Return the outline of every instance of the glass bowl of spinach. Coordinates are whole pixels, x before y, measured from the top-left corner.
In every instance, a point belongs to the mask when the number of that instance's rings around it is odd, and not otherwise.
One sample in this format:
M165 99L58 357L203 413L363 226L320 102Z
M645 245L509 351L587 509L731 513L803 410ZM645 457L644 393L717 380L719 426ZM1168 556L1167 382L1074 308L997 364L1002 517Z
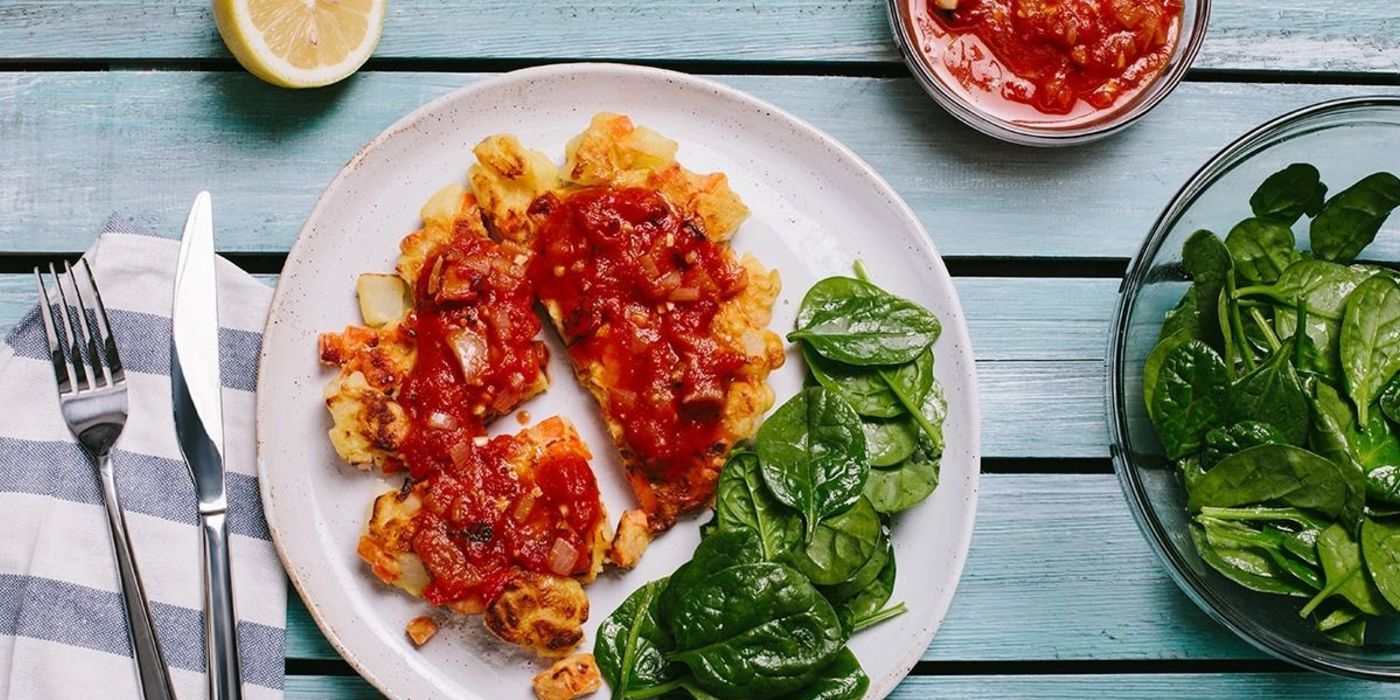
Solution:
M1109 405L1112 459L1136 521L1178 585L1207 613L1259 649L1311 669L1370 679L1400 681L1400 386L1400 214L1390 217L1400 200L1400 97L1363 97L1322 103L1275 119L1238 139L1199 170L1167 206L1127 272L1109 337Z

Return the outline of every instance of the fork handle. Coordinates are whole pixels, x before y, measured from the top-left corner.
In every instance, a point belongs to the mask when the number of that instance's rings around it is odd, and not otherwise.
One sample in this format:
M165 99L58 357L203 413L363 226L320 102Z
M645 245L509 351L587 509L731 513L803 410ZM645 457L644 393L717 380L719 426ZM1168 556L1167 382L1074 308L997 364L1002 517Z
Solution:
M118 494L110 456L104 455L97 458L98 468L117 566L121 591L128 624L128 630L137 665L139 689L143 700L175 700L171 679L158 640L154 622L134 556Z
M200 515L204 547L205 577L205 622L208 689L210 700L233 700L241 698L241 679L237 637L237 620L234 609L227 526L225 512L211 512Z

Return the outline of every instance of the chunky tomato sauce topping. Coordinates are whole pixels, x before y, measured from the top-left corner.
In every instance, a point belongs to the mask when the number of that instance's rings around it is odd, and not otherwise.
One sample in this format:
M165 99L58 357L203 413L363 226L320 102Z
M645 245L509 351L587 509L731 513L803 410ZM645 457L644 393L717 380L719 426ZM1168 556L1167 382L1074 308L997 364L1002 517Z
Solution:
M724 245L707 240L702 231L679 215L657 191L638 188L583 190L554 205L538 236L530 274L544 303L557 305L570 358L575 366L610 390L606 412L621 426L626 444L651 479L661 482L728 448L719 438L720 419L727 386L745 362L743 354L721 347L714 339L713 323L721 303L737 295L745 283L745 274Z
M1094 109L1106 109L1155 78L1171 57L1183 11L1182 0L958 0L954 10L937 10L937 0L913 0L923 7L913 16L924 39L924 50L965 87L999 95L1009 101L1028 105L1045 114L1069 115L1081 100Z
M398 396L413 426L400 454L412 479L427 481L423 507L416 519L412 545L433 577L423 596L432 604L445 604L474 595L489 603L519 569L568 576L586 573L592 564L588 539L602 515L596 483L586 460L576 454L546 454L536 462L520 439L506 435L486 440L485 420L512 410L539 378L547 357L544 345L535 339L541 324L533 309L533 290L526 273L529 255L523 248L461 235L426 262L414 293L414 309L407 323L417 339L417 359Z

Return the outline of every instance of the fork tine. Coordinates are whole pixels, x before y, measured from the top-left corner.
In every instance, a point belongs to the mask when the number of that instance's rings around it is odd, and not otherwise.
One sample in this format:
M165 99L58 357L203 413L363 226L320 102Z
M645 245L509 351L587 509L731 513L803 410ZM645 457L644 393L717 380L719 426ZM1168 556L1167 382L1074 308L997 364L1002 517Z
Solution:
M77 304L78 323L87 356L87 360L91 367L92 376L96 387L110 385L112 380L109 372L103 364L93 335L90 331L87 317L90 310L84 299L84 295L79 284L78 279L69 263L65 260L64 269L70 284L73 288Z
M70 304L61 278L58 274L54 265L50 263L50 273L54 278L60 295L62 310L61 317L65 334L70 351L68 361L74 369L74 383L76 391L89 390L95 388L91 369L83 360L80 340L74 328L70 313ZM86 388L77 382L78 374L75 368L80 366L82 370L82 374L86 382Z
M114 337L96 279L86 259L81 258L78 265L84 270L89 281L95 304L96 327L106 364L110 372L110 381L118 384L124 381L124 373L117 349Z
M34 273L42 305L40 316L43 322L59 393L66 394L73 390L75 374L72 365L68 363L52 317L53 308L45 286L44 281L40 268L36 267Z

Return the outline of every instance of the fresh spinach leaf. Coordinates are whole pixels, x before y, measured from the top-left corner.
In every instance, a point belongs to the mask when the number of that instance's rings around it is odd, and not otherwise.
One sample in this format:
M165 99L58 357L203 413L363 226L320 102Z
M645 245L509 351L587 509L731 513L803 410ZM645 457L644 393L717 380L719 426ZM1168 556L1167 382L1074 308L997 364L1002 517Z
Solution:
M1201 310L1215 309L1232 271L1233 265L1230 252L1223 242L1212 232L1203 229L1195 232L1188 238L1183 247L1182 263L1193 281L1191 291L1196 297L1196 307ZM1224 341L1223 330L1214 314L1200 313L1196 336L1216 348L1221 348Z
M888 559L874 580L853 596L835 605L839 616L844 620L849 620L853 623L875 617L885 608L893 593L897 572L896 560L892 548Z
M1249 420L1245 420L1223 427L1211 429L1206 435L1202 463L1207 468L1212 467L1226 457L1247 448L1265 444L1288 444L1287 438L1271 425Z
M1290 225L1304 215L1315 216L1320 212L1324 204L1327 187L1321 181L1317 167L1303 163L1294 163L1268 177L1250 198L1249 203L1255 216Z
M826 358L856 366L897 365L913 361L936 341L941 331L941 326L936 316L922 306L892 295L876 286L853 278L833 277L817 283L807 294L799 308L797 329L787 336L790 341L801 340Z
M1364 639L1367 622L1367 618L1363 616L1352 619L1344 624L1326 629L1318 629L1322 634L1338 644L1354 647L1360 647L1364 645Z
M780 502L772 495L764 481L758 456L752 452L740 451L731 455L719 477L716 492L716 524L719 531L750 531L758 538L762 559L771 560L798 545L803 538L802 523L799 515Z
M1162 365L1154 394L1151 414L1155 428L1169 458L1178 458L1201 449L1206 432L1223 422L1229 393L1230 377L1222 358L1211 348L1199 340L1189 340L1170 352Z
M1307 437L1310 424L1309 400L1301 381L1291 362L1293 347L1291 338L1263 364L1234 383L1229 393L1227 416L1232 423L1255 421L1275 428L1289 445L1303 445Z
M657 601L668 580L664 578L648 583L637 589L599 625L594 653L599 669L611 688L613 700L622 700L630 692L658 687L678 679L685 671L681 665L668 660L667 655L674 649L674 641L657 616Z
M853 598L876 580L888 564L893 552L888 532L882 530L880 540L873 555L846 581L832 586L818 586L822 593L833 605L838 605Z
M1376 588L1392 608L1400 609L1400 526L1369 520L1363 522L1360 534L1360 544L1367 571Z
M1300 617L1310 616L1320 603L1335 595L1340 595L1359 610L1369 615L1380 615L1386 612L1384 599L1371 583L1364 569L1360 547L1344 525L1337 523L1323 531L1318 537L1317 546L1327 584L1300 610Z
M908 458L915 450L920 438L923 437L917 424L910 418L887 420L873 420L867 419L863 421L863 430L866 437L868 460L872 467L890 467L898 464Z
M894 418L905 414L905 408L886 381L869 367L857 367L830 360L822 356L803 343L802 353L810 374L821 385L847 401L859 415L877 418ZM921 402L934 383L934 356L931 350L926 350L911 362L888 369L897 385Z
M1392 422L1400 423L1400 374L1396 374L1386 385L1382 390L1377 402L1382 413Z
M1289 223L1265 218L1251 218L1243 221L1235 226L1226 237L1225 244L1233 259L1236 272L1245 279L1256 284L1270 284L1276 282L1284 270L1298 259L1298 254L1295 248L1295 239Z
M942 427L947 411L947 404L940 385L935 381L921 402L914 397L889 371L882 369L876 370L886 382L892 392L906 409L907 414L934 445L940 455L944 447Z
M1193 522L1189 527L1189 533L1196 550L1206 564L1227 578L1251 590L1269 593L1301 597L1306 597L1312 593L1308 588L1279 569L1268 556L1250 548L1240 549L1218 549L1210 543L1203 527Z
M900 513L926 500L937 487L939 480L939 453L925 436L921 436L914 453L909 459L893 468L871 468L863 493L878 512L886 514Z
M789 551L782 556L782 561L806 576L817 586L832 586L849 581L876 552L881 545L883 535L880 517L868 500L862 497L851 507L845 511L821 520L814 535L806 545Z
M805 540L810 541L820 520L853 505L859 498L868 474L867 451L860 418L846 402L832 392L817 387L805 389L780 407L763 423L757 433L756 446L765 483L777 500L797 510L803 516Z
M731 531L720 531L702 540L689 561L677 568L659 594L657 604L659 619L668 624L674 616L680 602L691 590L710 576L729 567L764 561L761 541L755 531L742 529Z
M1159 343L1174 335L1184 333L1188 339L1194 338L1199 340L1200 318L1200 312L1196 304L1196 293L1192 290L1188 289L1176 306L1166 314L1163 325L1158 338Z
M1314 253L1323 260L1348 263L1355 259L1373 240L1391 211L1400 205L1400 179L1391 173L1379 172L1366 177L1327 200L1319 214L1312 220L1310 228L1311 247Z
M687 591L669 622L677 647L671 658L688 666L699 688L721 697L765 697L796 691L812 683L837 656L847 640L835 610L801 573L777 563L756 563L729 567L717 572Z
M1183 328L1161 339L1153 348L1145 360L1142 379L1145 405L1150 415L1154 412L1153 400L1161 368L1167 358L1173 350L1190 340L1194 338L1195 328L1187 329Z
M1320 566L1315 547L1317 535L1332 523L1298 509L1255 506L1240 508L1227 508L1205 507L1201 509L1201 516L1223 521L1252 522L1267 522L1263 530L1275 532L1284 537L1283 545L1286 550L1300 560L1314 566Z
M1360 424L1366 425L1371 402L1400 370L1400 287L1388 279L1381 277L1373 277L1360 284L1347 301L1346 310L1342 323L1339 345L1342 368L1347 381L1348 393L1355 403Z
M782 696L778 700L859 700L863 698L869 686L869 679L852 652L847 648L843 648L836 657L810 684L799 690Z
M1364 492L1359 473L1352 475L1350 470L1307 450L1295 446L1267 444L1249 448L1227 457L1204 474L1189 490L1187 508L1196 513L1205 507L1229 507L1264 504L1272 502L1312 510L1332 518L1343 516L1358 518L1364 503Z
M1264 296L1286 306L1290 312L1299 299L1306 304L1309 315L1340 323L1349 296L1358 285L1376 273L1373 268L1352 267L1322 260L1302 259L1287 267L1274 284L1243 287L1235 292L1236 297ZM1279 325L1277 329L1279 337L1288 337L1294 334L1292 326ZM1296 324L1296 315L1290 315L1290 319Z
M1231 550L1252 550L1267 557L1279 571L1283 572L1299 583L1314 591L1322 588L1321 574L1307 563L1292 556L1287 545L1288 537L1274 530L1257 530L1236 521L1219 520L1202 515L1197 517L1197 522L1204 528L1207 540L1216 551Z

